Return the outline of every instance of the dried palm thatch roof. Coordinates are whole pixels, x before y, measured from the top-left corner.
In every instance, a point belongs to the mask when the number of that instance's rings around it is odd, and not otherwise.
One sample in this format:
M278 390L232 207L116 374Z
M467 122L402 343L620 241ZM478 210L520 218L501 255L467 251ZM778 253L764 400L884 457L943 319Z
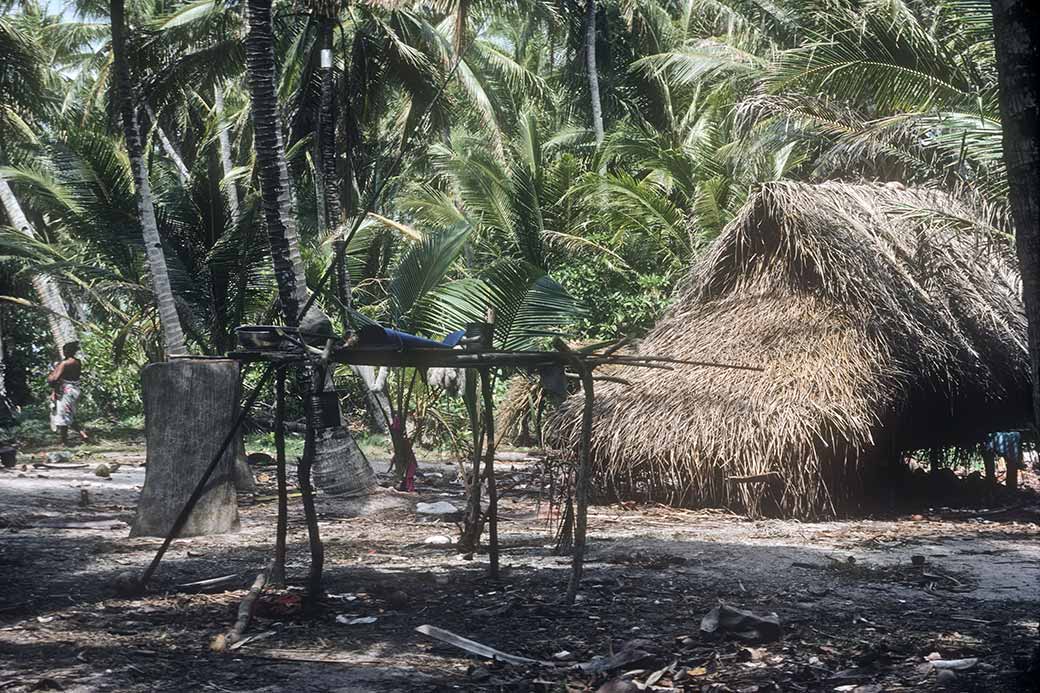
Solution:
M592 453L600 483L627 493L642 492L676 502L805 516L836 513L854 506L862 496L864 477L904 450L974 444L986 431L1025 424L1030 414L1025 322L1014 262L1007 240L989 241L977 229L993 227L985 213L945 193L896 185L830 183L818 184L772 183L756 192L679 287L672 307L634 350L642 354L762 366L762 373L678 365L672 372L619 366L609 372L632 383L597 385ZM576 449L581 406L571 397L549 422L549 440L565 452ZM780 483L735 483L736 478L765 474Z

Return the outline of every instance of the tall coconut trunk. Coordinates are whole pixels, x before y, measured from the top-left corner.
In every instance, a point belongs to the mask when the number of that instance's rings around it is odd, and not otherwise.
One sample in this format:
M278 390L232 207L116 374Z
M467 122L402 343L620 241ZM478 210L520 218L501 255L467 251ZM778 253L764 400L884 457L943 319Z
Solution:
M6 385L6 365L3 332L3 313L0 309L0 426L6 426L11 424L14 419L14 408L8 396Z
M248 0L248 34L246 40L247 75L251 99L256 156L262 203L282 311L289 325L297 325L300 312L308 297L298 232L292 210L289 177L275 83L276 73L270 0Z
M589 87L593 130L597 145L602 144L605 136L604 131L596 55L596 15L597 9L595 0L587 0L585 22L585 44L587 75Z
M321 85L318 127L316 134L319 172L321 181L319 207L323 210L328 230L333 230L341 226L344 221L339 195L338 175L336 161L336 126L337 118L336 85L332 50L333 20L330 16L321 19ZM391 405L386 389L389 370L385 368L376 369L370 366L351 366L352 370L365 386L369 412L373 430L386 434L391 416ZM344 268L338 275L340 297L345 309L349 309L351 296L348 271Z
M34 274L31 281L41 303L47 311L48 321L57 352L60 357L63 344L78 341L77 332L68 315L65 303L61 295L59 287L53 278L44 274ZM0 197L11 225L27 236L35 239L37 235L4 177L0 176Z
M992 0L995 43L998 70L1004 153L1017 249L1023 285L1023 298L1027 320L1034 409L1034 425L1040 431L1040 96L1038 90L1040 51L1040 9L1033 0Z
M224 176L229 207L233 221L237 223L240 216L240 202L236 183L230 179L234 168L229 132L229 125L224 119L224 95L222 85L218 84L214 86L214 108L219 124L218 138L220 159Z
M325 16L321 19L320 38L322 46L320 58L320 100L316 138L319 168L321 177L321 205L323 209L328 230L337 229L343 222L337 182L336 147L336 83L332 49L333 29L333 19Z
M246 67L251 100L255 147L262 202L281 305L286 323L293 326L299 323L301 310L308 298L303 262L300 253L300 243L291 201L288 171L275 83L276 74L271 9L271 0L247 0L249 34L246 39ZM367 461L357 448L343 426L321 430L313 443L316 468L336 469L338 491L344 493L367 493L375 487L375 477ZM309 314L303 318L310 323L317 323L328 318ZM325 376L326 390L330 385L327 371Z
M110 7L112 39L113 65L115 76L116 98L120 113L134 182L139 221L146 250L149 271L156 299L167 355L186 354L185 341L170 283L165 259L158 230L137 117L137 105L131 80L127 53L124 0L111 0Z
M1020 269L1023 285L1023 298L1026 314L1033 397L1034 427L1040 432L1040 95L1038 89L1040 54L1040 9L1034 0L992 0L993 18L1003 136L1003 147ZM1032 680L1040 680L1040 642L1034 651L1030 665Z

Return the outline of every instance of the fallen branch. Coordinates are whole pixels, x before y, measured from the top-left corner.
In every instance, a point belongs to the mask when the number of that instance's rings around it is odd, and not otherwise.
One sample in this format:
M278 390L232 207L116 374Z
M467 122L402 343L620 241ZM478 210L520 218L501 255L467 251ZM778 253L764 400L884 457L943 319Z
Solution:
M231 645L228 649L233 651L238 649L249 643L259 641L276 635L276 631L271 630L256 634L255 634L237 641Z
M222 652L242 638L243 634L248 627L254 613L257 600L267 583L274 564L273 559L262 572L258 574L251 588L239 605L237 620L229 632L215 636L211 643L211 649L215 652Z
M554 663L548 662L512 655L437 627L429 625L422 625L414 629L418 632L468 652L485 658L520 666L535 665L554 667Z
M203 592L229 586L236 583L240 578L240 574L236 573L218 577L185 583L179 584L175 586L176 591L189 592Z
M561 666L557 663L532 659L509 654L494 648L458 635L449 631L431 625L422 625L414 629L418 632L431 637L475 655L496 661L519 666L535 665L548 668L557 668ZM581 671L585 673L605 673L645 659L649 656L647 652L636 648L626 648L611 656L599 658L586 662L566 665L569 669Z

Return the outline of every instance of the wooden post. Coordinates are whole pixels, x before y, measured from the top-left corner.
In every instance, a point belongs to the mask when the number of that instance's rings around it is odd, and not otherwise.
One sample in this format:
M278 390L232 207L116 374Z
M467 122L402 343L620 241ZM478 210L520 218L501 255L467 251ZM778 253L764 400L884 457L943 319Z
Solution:
M591 468L591 444L594 392L593 370L561 339L557 338L553 341L555 348L566 356L568 361L577 372L581 380L584 399L581 436L575 482L575 506L574 543L572 558L572 572L565 599L568 604L574 603L582 575L587 529L587 517Z
M276 400L274 432L276 452L276 470L278 501L276 530L275 553L271 574L271 584L281 587L285 585L285 570L288 503L285 442L285 391L286 375L284 367L279 367L276 376Z
M572 567L572 573L567 593L567 602L573 605L582 575L586 540L588 502L589 502L591 439L594 395L592 370L583 364L580 371L584 400L582 430L576 479L576 505Z
M464 399L470 421L473 450L471 482L468 491L468 500L466 513L464 519L463 534L461 538L459 547L461 551L475 551L479 543L480 527L480 510L481 486L480 479L481 445L482 441L477 403L476 384L478 373L477 369L467 369L465 377L465 392Z
M499 548L497 526L497 491L494 467L495 439L494 435L493 392L491 377L491 369L485 368L481 370L482 395L484 407L485 451L484 462L485 466L484 471L488 486L488 510L490 577L495 578L499 577Z
M308 534L311 557L311 564L309 573L307 598L309 605L313 606L322 593L322 576L324 557L323 545L321 541L315 504L313 486L311 482L311 471L315 456L316 419L314 396L322 387L318 384L324 382L324 371L310 366L306 368L306 377L309 385L306 397L307 423L303 456L298 467L298 476Z
M1019 462L1021 455L1020 450L1015 447L1012 443L1008 443L1007 449L1004 456L1006 471L1005 482L1006 488L1013 491L1018 489L1018 478Z
M995 456L994 452L987 443L983 443L981 450L981 454L983 461L986 482L991 485L996 485Z

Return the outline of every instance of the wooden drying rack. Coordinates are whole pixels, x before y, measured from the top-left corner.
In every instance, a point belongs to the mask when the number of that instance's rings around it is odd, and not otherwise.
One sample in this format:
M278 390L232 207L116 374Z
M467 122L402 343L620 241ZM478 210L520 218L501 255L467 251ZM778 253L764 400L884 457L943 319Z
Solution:
M385 347L353 346L328 340L324 349L310 347L288 350L255 349L229 352L227 358L244 363L264 363L266 367L258 384L244 404L238 418L177 517L166 538L134 587L143 592L174 538L180 533L206 486L272 373L276 374L275 437L278 495L278 512L275 551L270 577L273 584L284 584L288 495L287 490L285 442L285 380L288 369L323 369L330 364L382 367L443 368L470 369L480 374L485 421L484 450L474 445L474 476L468 492L467 525L477 527L478 539L482 529L480 498L482 476L488 483L488 506L485 518L489 533L490 577L499 576L498 510L494 473L493 404L490 374L493 369L512 368L534 371L545 368L570 369L581 383L583 395L582 425L575 482L575 511L572 568L566 594L567 603L573 603L582 575L586 543L590 477L590 465L595 369L606 364L669 369L676 364L761 371L755 367L647 356L617 355L618 344L601 352L574 349L558 338L553 341L554 351L500 350L467 343L465 349L437 347ZM314 442L317 429L311 406L313 389L305 395L306 441L299 469L300 489L307 523L311 558L307 595L312 601L322 594L323 549L320 538L310 476L314 455ZM479 440L479 415L474 421L474 441ZM616 382L624 380L609 377L603 379Z

